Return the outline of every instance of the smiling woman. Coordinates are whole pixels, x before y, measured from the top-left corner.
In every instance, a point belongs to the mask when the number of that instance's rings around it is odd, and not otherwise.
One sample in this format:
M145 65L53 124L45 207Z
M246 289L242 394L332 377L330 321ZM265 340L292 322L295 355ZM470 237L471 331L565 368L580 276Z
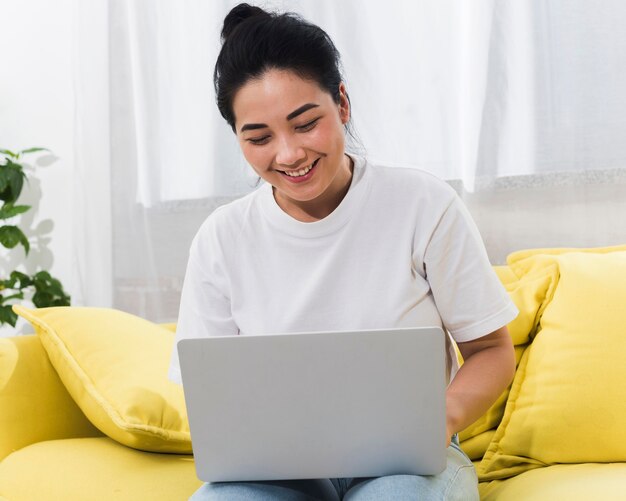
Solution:
M326 33L318 27L291 15L273 16L257 7L241 6L232 10L225 20L222 32L223 47L216 64L214 76L218 107L221 113L236 133L245 158L259 176L273 186L276 201L283 210L298 220L308 222L322 219L335 209L347 192L351 177L352 163L345 153L345 129L350 119L350 104L339 68L339 53Z
M352 174L352 164L349 157L344 153L344 126L350 117L349 106L344 84L340 84L340 101L338 105L315 81L305 80L288 70L272 69L264 73L260 78L250 81L237 92L233 101L233 107L237 136L244 156L258 175L273 186L276 201L284 211L299 221L307 222L319 220L330 214L339 204L347 192Z
M197 500L323 499L361 501L376 499L477 499L477 478L471 462L459 448L456 434L484 414L512 379L516 360L506 326L518 313L490 266L480 235L458 196L446 183L421 170L383 167L345 151L346 127L350 119L350 101L339 71L339 54L326 32L293 14L273 14L243 3L227 14L222 32L222 49L217 61L214 76L218 107L235 134L247 162L266 183L253 193L213 211L193 239L181 300L177 339L233 335L253 335L442 325L448 331L447 362L451 382L446 392L446 428L447 466L438 475L389 475L381 477L258 482L208 483L191 498ZM178 353L173 351L169 378L181 383ZM457 343L466 363L459 370L452 339Z

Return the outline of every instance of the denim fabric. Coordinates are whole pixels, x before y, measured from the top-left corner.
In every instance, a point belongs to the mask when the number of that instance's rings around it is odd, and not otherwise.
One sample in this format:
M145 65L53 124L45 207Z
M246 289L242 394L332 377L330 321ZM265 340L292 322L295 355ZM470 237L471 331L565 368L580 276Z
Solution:
M471 501L478 500L477 477L472 463L459 446L458 437L454 435L447 452L447 467L441 474L431 476L397 475L369 478L340 478L311 480L211 483L204 484L190 499L190 501L368 501L394 500L401 501L420 500Z

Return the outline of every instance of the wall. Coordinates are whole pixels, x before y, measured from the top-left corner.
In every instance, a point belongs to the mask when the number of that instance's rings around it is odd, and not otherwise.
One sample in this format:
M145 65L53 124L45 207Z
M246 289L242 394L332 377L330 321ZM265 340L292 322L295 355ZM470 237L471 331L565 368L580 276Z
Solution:
M490 261L494 264L505 264L508 253L529 248L564 247L588 247L626 244L626 169L574 173L560 173L500 178L490 185L470 194L461 190L459 182L450 182L460 194L476 222L485 244ZM115 306L156 321L175 321L191 237L216 206L230 201L223 199L168 204L148 211L135 207L141 214L125 218L129 221L141 221L144 225L140 230L122 223L121 215L117 220L114 250L116 267L115 280ZM127 242L137 241L136 234L147 235L152 243L151 249L137 246L135 259L128 259L130 249ZM144 263L139 267L137 257L142 255Z
M512 177L498 179L491 188L471 194L463 193L462 197L478 226L492 264L505 264L507 255L513 251L532 248L609 246L626 244L626 169L606 170L548 174Z
M0 7L2 26L0 30L0 147L12 150L38 146L48 147L55 154L41 157L34 165L30 186L25 186L20 202L37 205L25 219L28 226L33 248L26 265L29 271L39 266L45 267L65 285L66 291L72 293L71 212L70 182L73 164L73 102L71 44L72 0L59 0L48 2L43 0L3 1ZM0 276L15 263L23 261L23 252L21 248L8 252L0 248ZM0 328L0 335L7 335L7 328Z

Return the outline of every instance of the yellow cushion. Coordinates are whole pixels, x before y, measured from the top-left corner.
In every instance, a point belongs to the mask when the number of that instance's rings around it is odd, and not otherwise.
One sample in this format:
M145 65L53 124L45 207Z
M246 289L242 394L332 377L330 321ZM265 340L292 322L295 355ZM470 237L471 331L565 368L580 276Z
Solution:
M545 307L545 300L555 286L558 278L556 267L552 266L535 269L530 272L521 271L509 266L496 266L494 268L501 282L519 311L519 315L507 326L514 345L519 346L527 344L535 333L541 313Z
M547 300L536 337L520 362L501 423L478 469L480 480L505 478L534 468L559 463L614 462L626 461L626 394L624 388L626 365L623 359L626 346L624 331L626 318L626 246L608 251L602 248L599 253L563 251L519 256L511 264L519 270L534 270L541 266L557 266L559 275L558 285Z
M53 365L71 396L91 422L105 434L125 445L146 451L191 453L191 443L182 387L169 381L167 375L171 351L174 343L174 332L135 316L116 310L100 308L58 307L31 310L15 305L14 310L33 324Z
M507 258L507 262L510 266L514 266L516 263L520 263L522 267L528 269L530 261L525 261L528 257L543 256L556 256L574 252L582 253L603 254L621 251L626 251L626 245L618 245L614 246L587 248L542 248L521 250L511 253Z
M481 433L480 433L467 439L460 443L462 449L469 458L473 461L482 459L482 458L490 443L495 433L495 429L491 429Z
M197 479L193 459L191 455L159 454L137 451L121 445L107 437L48 441L34 444L12 454L0 464L0 497L12 501L28 501L35 500L58 501L80 500L85 501L128 501L147 500L156 501L187 500L203 483Z
M626 487L626 463L599 464L590 463L571 465L557 465L530 471L506 480L495 480L490 482L480 483L479 488L480 496L482 501L586 501L592 500L605 501L621 501L625 499Z
M33 335L0 338L0 460L14 451L39 441L75 437L101 436L102 435L87 419L72 399L64 387L51 364L39 339Z
M175 333L177 324L175 323L163 323L158 325L170 331Z
M519 315L507 326L515 347L516 363L518 363L529 341L533 337L537 327L539 317L545 304L545 298L554 286L558 277L555 266L536 269L531 273L522 273L516 274L515 270L508 266L496 266L494 268L500 280L509 294L519 311ZM459 438L462 444L466 441L498 426L503 416L510 387L505 390L484 415L471 425L459 433ZM480 454L478 450L472 445L473 454ZM486 451L486 447L479 456L475 456L473 460L481 456Z

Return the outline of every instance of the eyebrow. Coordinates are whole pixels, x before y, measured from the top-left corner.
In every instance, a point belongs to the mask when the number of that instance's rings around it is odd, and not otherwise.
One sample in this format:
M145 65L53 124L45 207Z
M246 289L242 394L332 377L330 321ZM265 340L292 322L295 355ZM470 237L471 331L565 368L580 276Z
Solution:
M287 115L286 118L288 122L310 109L315 108L320 105L312 103L308 103L301 106ZM241 127L240 132L243 132L247 130L252 130L264 128L268 128L267 124L259 123L249 123L251 124L246 124Z
M287 115L286 119L289 121L303 113L312 108L316 108L320 105L312 103L307 103L294 111Z

